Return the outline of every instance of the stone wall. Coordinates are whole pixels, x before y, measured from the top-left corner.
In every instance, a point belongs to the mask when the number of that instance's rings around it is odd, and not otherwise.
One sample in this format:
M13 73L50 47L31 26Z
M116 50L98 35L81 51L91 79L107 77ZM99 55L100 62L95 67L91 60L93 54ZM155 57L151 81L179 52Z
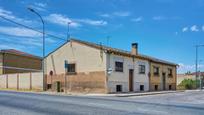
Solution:
M53 91L57 91L57 87L56 82L59 82L60 84L60 91L63 92L70 92L87 93L106 93L106 81L105 72L101 71L97 72L82 73L78 73L71 75L59 74L61 75L50 75L46 76L47 90Z

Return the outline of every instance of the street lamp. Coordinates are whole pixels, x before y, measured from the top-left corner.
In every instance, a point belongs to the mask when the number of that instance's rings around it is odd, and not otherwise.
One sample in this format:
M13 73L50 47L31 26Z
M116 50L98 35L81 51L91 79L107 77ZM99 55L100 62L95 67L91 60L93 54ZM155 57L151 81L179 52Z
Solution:
M200 47L204 47L204 45L197 45L195 46L196 48L196 84L197 84L198 74L198 48ZM197 85L197 86L198 86L199 85Z
M202 89L202 84L201 75L201 71L200 66L199 67L199 77L200 83L199 81L200 85L200 89ZM202 65L201 64L202 60L199 60L199 64L197 65Z
M40 17L43 27L43 58L41 66L43 73L43 90L45 90L45 89L44 83L45 85L44 81L45 83L44 76L45 72L44 68L44 64L45 50L45 34L44 30L45 32L44 25L44 21L39 13L37 12L33 9L29 7L27 9L32 12L36 14L36 15Z

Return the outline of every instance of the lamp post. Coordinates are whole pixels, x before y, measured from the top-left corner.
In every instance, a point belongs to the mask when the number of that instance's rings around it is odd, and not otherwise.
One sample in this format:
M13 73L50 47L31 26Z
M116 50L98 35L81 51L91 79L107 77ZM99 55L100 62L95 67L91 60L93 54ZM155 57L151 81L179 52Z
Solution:
M199 83L200 85L200 89L202 89L202 84L201 77L201 73L200 66L199 67L199 81L200 79ZM201 65L202 60L199 60L199 64L198 65Z
M204 47L204 45L197 45L195 46L196 48L196 84L197 84L198 74L198 48L200 47ZM198 86L199 85L197 85L197 86Z
M45 75L44 64L45 50L45 31L44 33L45 30L44 25L44 21L39 13L37 12L33 9L29 7L28 6L28 10L32 12L38 16L41 20L43 27L43 58L41 66L43 74L43 90L45 90L45 89L44 83L45 85L44 81L45 83L44 73Z

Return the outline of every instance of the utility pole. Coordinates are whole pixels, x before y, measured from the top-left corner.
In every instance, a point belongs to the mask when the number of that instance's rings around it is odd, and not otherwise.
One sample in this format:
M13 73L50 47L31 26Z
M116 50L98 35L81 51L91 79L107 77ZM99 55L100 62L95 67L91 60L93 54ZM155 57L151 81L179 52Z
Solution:
M45 78L44 73L45 75L44 64L45 50L45 32L44 21L41 15L33 9L29 7L28 10L32 12L38 16L41 20L43 27L43 57L41 66L43 74L43 90L45 90Z
M200 47L204 47L204 45L198 45L194 46L196 47L196 86L198 87L197 81L198 79L198 48Z

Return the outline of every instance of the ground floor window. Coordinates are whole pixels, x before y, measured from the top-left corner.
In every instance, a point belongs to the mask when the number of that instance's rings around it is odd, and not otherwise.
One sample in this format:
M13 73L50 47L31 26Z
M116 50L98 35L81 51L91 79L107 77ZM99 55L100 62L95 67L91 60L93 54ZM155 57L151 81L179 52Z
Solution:
M122 85L116 85L116 92L122 92Z
M76 73L76 66L73 62L73 64L68 64L67 72L68 74L72 74Z
M52 88L52 84L47 84L47 89L51 89Z
M155 85L155 89L157 92L158 88L158 85Z
M140 91L144 91L144 85L140 85Z
M169 90L172 90L172 85L169 85Z

